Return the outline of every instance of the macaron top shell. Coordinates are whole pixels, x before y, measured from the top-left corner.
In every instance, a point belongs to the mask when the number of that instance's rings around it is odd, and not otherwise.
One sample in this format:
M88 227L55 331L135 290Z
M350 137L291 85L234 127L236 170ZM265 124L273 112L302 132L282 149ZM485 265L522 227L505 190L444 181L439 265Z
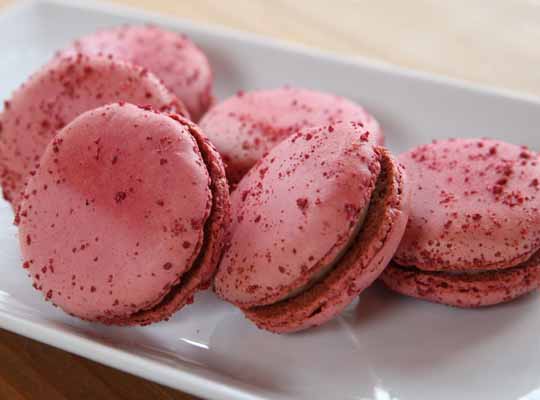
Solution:
M189 130L197 143L208 170L211 182L210 187L212 194L212 209L204 227L205 239L200 252L191 269L181 277L180 281L160 303L150 309L143 310L124 319L114 319L106 322L123 325L140 324L144 325L166 319L185 305L194 301L193 296L198 290L206 290L210 285L223 250L227 242L227 229L230 223L230 200L229 189L225 174L224 166L218 152L195 124L176 115L170 115Z
M193 120L197 121L212 104L212 72L206 55L185 35L163 29L155 26L142 25L140 26L124 26L98 32L78 39L73 46L75 51L87 54L110 54L119 59L127 61L146 68L160 78L166 86L186 105Z
M149 105L159 110L185 112L183 105L163 86L155 76L136 66L104 57L90 57L77 55L53 60L33 76L14 93L12 99L5 103L4 111L0 116L0 164L13 175L19 176L16 182L3 182L6 197L13 200L16 206L17 200L27 174L35 168L46 146L60 129L83 112L112 102L123 101L143 105Z
M88 320L122 318L152 307L161 301L192 267L200 252L204 237L204 226L213 204L209 175L196 142L186 126L165 115L127 104L113 104L84 113L63 129L48 147L41 160L41 166L29 181L19 215L21 249L25 263L34 280L35 286L43 291L48 299L68 312Z
M406 167L414 187L413 205L406 233L394 259L397 263L426 270L453 270L457 271L486 270L512 267L527 259L540 248L540 168L538 156L525 148L495 140L483 139L454 139L421 146L401 155L399 159Z
M369 133L367 136L372 143L383 144L383 135L378 123L369 113L360 106L340 96L305 89L285 87L276 89L247 92L240 92L213 107L200 122L201 127L208 136L222 156L227 168L227 175L231 183L237 183L246 172L266 153L277 144L300 129L333 124L339 121L353 121L362 123Z
M230 246L224 254L215 282L217 294L242 307L259 306L276 302L305 285L324 267L330 265L347 246L368 206L380 170L379 157L372 146L362 141L361 136L365 131L355 123L348 122L319 128L307 129L290 137L277 146L246 175L232 195L233 217Z

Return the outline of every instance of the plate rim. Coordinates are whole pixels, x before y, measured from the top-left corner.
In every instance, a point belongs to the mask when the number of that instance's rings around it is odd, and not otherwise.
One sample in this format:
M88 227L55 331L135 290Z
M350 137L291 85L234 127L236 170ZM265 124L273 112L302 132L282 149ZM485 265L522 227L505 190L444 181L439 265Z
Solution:
M65 332L58 329L44 325L38 322L19 317L0 309L0 328L90 360L181 391L197 396L202 396L206 398L220 400L224 398L243 400L259 400L270 399L240 388L241 384L233 385L207 377L190 369L190 365L186 363L186 370L182 370L136 354L107 345L71 332ZM151 369L153 374L144 373Z

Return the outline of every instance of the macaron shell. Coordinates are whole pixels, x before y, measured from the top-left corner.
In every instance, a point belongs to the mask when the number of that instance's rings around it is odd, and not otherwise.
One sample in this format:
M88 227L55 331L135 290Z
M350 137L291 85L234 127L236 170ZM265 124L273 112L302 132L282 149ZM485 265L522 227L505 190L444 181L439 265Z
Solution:
M380 169L380 158L374 147L361 139L364 129L350 122L317 128L307 129L292 136L276 147L251 170L232 194L233 222L231 226L231 242L223 257L215 282L216 292L229 301L243 308L273 303L306 284L321 266L330 264L348 243L364 210L368 207Z
M305 89L284 87L276 89L247 92L240 92L213 107L200 122L201 127L223 157L231 184L236 184L258 160L280 142L300 129L327 125L342 121L354 121L362 123L368 132L370 141L375 144L383 144L384 138L378 122L365 110L359 105L339 96Z
M100 53L106 55L110 54L119 59L127 61L147 69L159 77L168 88L186 105L193 120L198 121L212 103L212 72L206 55L185 35L170 31L154 26L145 25L143 26L124 26L108 30L104 30L78 39L72 47L75 51L93 55Z
M389 265L381 276L381 280L391 289L404 295L456 307L469 308L494 305L510 301L539 288L540 284L540 252L537 252L527 261L515 267L496 271L488 271L469 274L423 271L416 269L406 269L393 264Z
M132 325L136 324L145 325L160 321L169 317L175 312L192 301L195 294L198 290L204 290L209 287L224 248L227 242L227 228L230 223L231 215L231 208L228 185L225 174L225 169L219 154L197 126L184 118L177 116L178 121L188 127L192 135L197 142L203 158L210 174L213 199L212 211L205 225L205 240L199 256L194 265L182 278L180 284L172 288L170 293L155 307L134 314L125 319L117 318L106 322L115 325Z
M83 112L112 102L123 101L143 105L149 105L159 110L184 113L184 107L159 81L156 77L133 65L112 60L106 57L89 57L78 55L72 57L58 58L53 60L34 75L14 93L12 99L6 103L4 111L0 116L0 123L2 130L0 137L0 164L3 170L2 183L6 199L11 200L16 209L28 173L35 169L45 148L59 130Z
M168 116L127 104L113 104L84 113L62 130L46 149L35 175L30 178L18 216L22 255L36 287L43 291L46 297L67 312L88 320L107 320L126 317L160 303L191 268L199 254L204 240L204 227L212 206L209 175L198 147L188 128Z
M336 268L322 281L309 290L294 298L264 307L256 307L244 310L246 316L261 328L277 333L289 333L323 324L338 314L380 275L390 261L405 231L410 207L410 192L406 174L387 150L379 149L383 158L382 175L373 198L362 230Z
M522 147L489 139L455 139L421 146L400 156L399 160L406 166L414 187L413 206L406 233L394 259L396 263L406 266L415 266L419 269L449 271L489 270L512 267L526 260L540 248L540 166L538 156Z

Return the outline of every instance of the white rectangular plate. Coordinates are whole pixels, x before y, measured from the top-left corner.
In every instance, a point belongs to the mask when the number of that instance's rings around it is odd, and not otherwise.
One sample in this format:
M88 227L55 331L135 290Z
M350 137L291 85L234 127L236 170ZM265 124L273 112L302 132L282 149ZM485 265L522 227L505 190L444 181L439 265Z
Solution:
M294 399L454 400L458 398L540 400L540 304L538 295L534 294L509 304L482 310L463 311L400 297L378 287L371 288L341 316L323 327L295 335L274 335L258 330L243 318L241 313L208 293L197 296L195 304L181 311L171 321L144 328L111 328L85 323L65 315L42 300L21 268L15 228L11 225L12 215L6 203L0 203L0 327L4 328L140 376L211 399ZM4 99L33 71L46 61L53 53L76 37L103 27L127 23L151 22L189 34L209 54L215 73L217 95L222 98L238 90L279 86L286 83L334 92L351 98L363 104L376 115L384 127L389 146L397 152L435 138L454 136L491 136L540 149L540 103L538 99L490 90L370 62L339 58L241 33L200 27L189 23L112 7L87 5L77 2L43 1L20 4L0 15L0 99Z

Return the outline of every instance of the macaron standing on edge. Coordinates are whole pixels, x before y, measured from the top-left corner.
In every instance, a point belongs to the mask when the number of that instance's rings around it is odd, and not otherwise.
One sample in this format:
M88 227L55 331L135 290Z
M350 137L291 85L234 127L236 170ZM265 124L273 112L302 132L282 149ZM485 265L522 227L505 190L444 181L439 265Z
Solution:
M33 279L34 287L42 291L46 299L73 315L86 320L118 325L148 324L165 319L192 300L196 292L209 286L225 242L226 229L230 216L229 193L221 158L196 125L178 115L161 113L129 104L112 104L86 112L67 125L48 146L34 175L30 177L17 219L20 228L19 236L24 265Z
M391 264L382 275L383 282L392 289L408 296L459 307L476 307L492 305L509 301L538 288L540 284L540 163L538 155L523 147L490 139L454 139L421 146L399 156L400 161L406 166L413 188L412 208L407 230Z
M45 148L59 130L83 112L110 103L121 101L142 105L148 105L160 110L188 114L183 104L151 74L139 67L123 62L100 56L87 57L80 54L66 57L54 59L29 78L5 103L4 111L0 116L0 155L1 183L5 199L11 202L16 211L28 175L34 171Z
M347 122L302 130L276 146L249 171L232 194L232 218L230 246L225 251L214 281L214 287L218 296L236 305L260 328L279 333L292 332L323 324L342 311L361 292L378 277L392 257L406 227L409 204L408 186L404 171L386 149L374 146L367 139L367 131L355 122Z
M201 129L206 133L221 155L226 165L227 175L231 186L235 186L254 164L276 145L299 129L334 124L340 121L354 121L366 127L369 142L382 145L384 141L383 133L377 121L361 106L345 98L331 94L298 88L285 87L276 89L245 92L240 92L213 107L200 122Z
M149 70L161 79L165 86L171 90L186 106L192 119L197 122L213 103L212 88L213 77L209 62L204 52L189 39L186 35L171 31L153 25L127 25L110 29L102 30L80 38L74 42L71 49L66 49L64 53L74 51L92 55L98 54L111 55L115 58L133 63Z

